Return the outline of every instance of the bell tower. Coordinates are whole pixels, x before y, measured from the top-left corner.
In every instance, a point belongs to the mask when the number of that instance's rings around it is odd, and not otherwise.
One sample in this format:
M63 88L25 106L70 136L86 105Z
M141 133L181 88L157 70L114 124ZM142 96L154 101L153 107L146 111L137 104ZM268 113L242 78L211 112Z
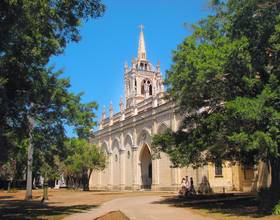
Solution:
M127 63L125 63L124 70L125 89L126 109L134 106L148 98L158 95L160 93L164 92L163 81L162 75L160 72L160 66L159 61L156 67L155 67L148 61L147 56L144 37L144 25L139 25L140 29L138 47L138 54L137 59L133 58L131 62L131 67L129 67Z

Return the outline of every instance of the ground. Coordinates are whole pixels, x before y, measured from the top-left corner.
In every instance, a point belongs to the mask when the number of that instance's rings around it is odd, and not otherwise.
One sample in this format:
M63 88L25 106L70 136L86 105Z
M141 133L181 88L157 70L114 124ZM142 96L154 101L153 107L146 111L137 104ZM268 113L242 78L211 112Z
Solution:
M186 220L186 218L193 220L214 220L211 218L202 216L191 212L192 211L187 210L161 203L162 197L154 195L148 195L144 196L137 196L120 198L109 201L101 205L100 207L94 208L85 213L80 213L69 216L64 219L67 220L77 220L75 219L84 220L91 220L103 215L109 212L118 210L125 214L130 220L158 220L156 219L165 220L175 219L178 220Z
M96 207L105 202L118 198L135 196L156 195L172 195L169 193L137 192L124 193L122 192L87 192L62 189L59 190L51 189L49 191L49 201L46 203L41 203L42 195L43 194L42 190L33 190L33 201L31 202L24 201L25 194L25 190L19 190L14 192L8 193L0 190L0 219L49 219L58 220L63 218L67 215L75 213L80 212Z
M190 198L166 197L165 199L161 200L161 204L168 204L172 206L179 207L183 209L190 210L194 213L201 215L201 216L210 217L217 220L225 220L223 219L232 220L280 220L280 216L272 215L262 210L256 198L256 194L248 193L249 194L244 193L238 194L219 194L198 196L194 199Z
M141 212L153 215L158 209L162 215L167 216L169 211L177 217L185 214L189 220L191 216L199 216L199 219L207 219L211 218L220 220L224 219L235 220L280 220L280 216L272 216L259 212L255 199L250 197L238 199L231 196L225 199L220 198L209 201L205 198L196 200L179 198L173 193L149 192L86 192L63 189L57 190L51 189L49 192L49 199L48 203L41 203L42 194L42 190L33 190L34 201L30 202L24 201L25 191L21 190L9 193L0 190L0 219L51 219L55 220L60 219L72 214L77 217L77 213L81 213L79 217L84 215L83 212L94 213L101 210L106 205L113 208L103 210L100 215L106 214L106 212L117 211L116 206L121 204L130 211L124 214L133 219L133 215ZM113 219L112 216L116 216L118 220L123 220L122 213L117 212L108 217L105 215L103 219ZM139 209L139 206L145 207L143 209ZM99 206L103 203L105 205Z
M125 216L122 212L118 211L113 211L111 212L110 212L97 218L96 220L129 220L127 216Z

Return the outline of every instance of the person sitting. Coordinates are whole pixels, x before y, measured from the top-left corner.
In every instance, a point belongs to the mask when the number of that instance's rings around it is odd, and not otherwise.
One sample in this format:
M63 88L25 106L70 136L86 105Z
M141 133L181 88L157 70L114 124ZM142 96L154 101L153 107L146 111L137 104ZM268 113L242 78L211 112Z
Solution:
M179 195L185 195L186 191L186 180L184 177L181 182L181 187L179 191Z
M189 194L191 195L195 195L196 193L194 186L193 180L192 176L190 179L190 183Z
M188 178L188 176L186 176L185 181L185 185L186 189L184 195L185 196L187 196L189 191L190 185Z

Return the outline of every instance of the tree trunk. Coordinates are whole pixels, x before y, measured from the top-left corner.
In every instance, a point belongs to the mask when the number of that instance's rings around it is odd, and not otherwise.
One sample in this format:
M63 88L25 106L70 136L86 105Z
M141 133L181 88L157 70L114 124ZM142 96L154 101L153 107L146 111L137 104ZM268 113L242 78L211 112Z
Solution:
M274 158L276 157L270 159L271 175L271 184L270 189L275 192L280 192L280 187L279 189L280 185L280 157L278 157Z
M34 126L34 121L32 117L30 116L28 117L29 125L29 140L28 151L27 172L26 189L26 194L25 199L27 200L31 200L32 198L32 173L33 155L33 146L32 133Z
M76 184L74 176L70 176L70 185L72 189L75 189L75 185L76 187L75 183Z
M11 181L8 182L8 187L7 191L10 192L11 192Z
M82 181L83 187L83 191L89 191L89 181L88 172L86 171L83 172Z
M76 176L74 176L75 190L77 190L80 186L80 178Z

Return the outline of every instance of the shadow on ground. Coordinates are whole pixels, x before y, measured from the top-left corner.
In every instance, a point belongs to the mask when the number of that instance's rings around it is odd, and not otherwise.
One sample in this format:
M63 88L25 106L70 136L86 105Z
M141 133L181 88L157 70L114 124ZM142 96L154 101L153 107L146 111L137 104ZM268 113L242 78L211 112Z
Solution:
M15 198L13 196L0 196L0 199L8 199Z
M120 211L112 211L104 215L94 219L95 220L129 220L129 219L125 214Z
M1 219L25 219L38 219L47 218L51 216L53 217L61 215L65 215L84 211L91 208L95 207L97 206L91 205L85 205L61 206L56 206L53 204L49 205L45 203L41 203L40 201L33 201L13 200L2 200L4 201L0 201L0 213Z
M255 195L249 195L219 194L215 194L213 195L200 195L188 198L184 198L176 196L174 197L163 197L164 199L155 203L160 204L168 204L172 206L178 207L195 209L200 210L205 210L210 213L221 213L230 216L247 216L257 218L268 216L271 214L266 212L261 209Z

